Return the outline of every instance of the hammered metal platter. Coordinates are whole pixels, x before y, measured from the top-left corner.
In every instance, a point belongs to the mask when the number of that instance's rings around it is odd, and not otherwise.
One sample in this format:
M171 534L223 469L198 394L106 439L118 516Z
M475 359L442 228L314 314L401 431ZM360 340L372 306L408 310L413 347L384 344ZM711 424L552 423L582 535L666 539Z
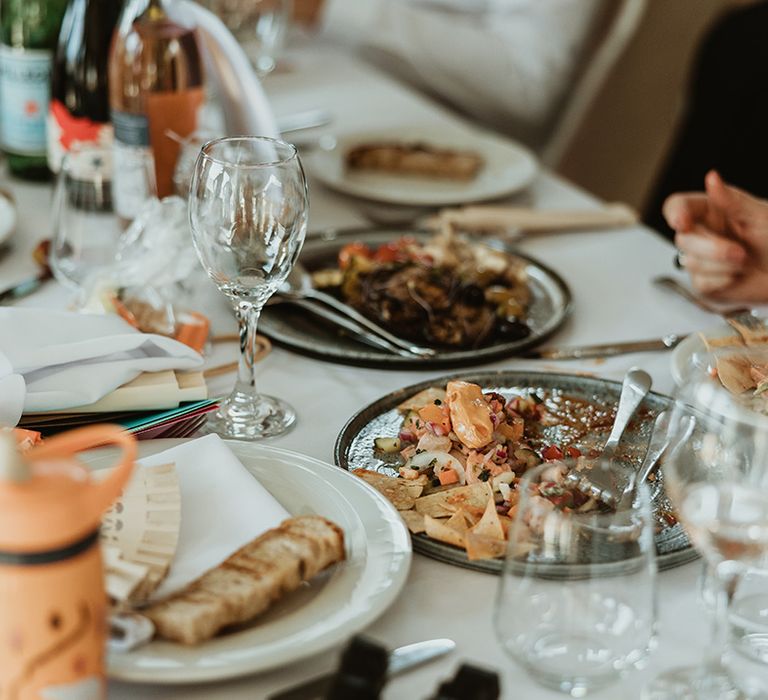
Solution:
M567 374L502 370L495 372L474 372L441 377L409 386L390 393L362 409L350 418L338 436L335 446L335 463L345 469L365 468L397 476L397 455L390 459L374 452L374 439L383 436L397 436L403 419L396 406L423 389L433 386L444 387L451 379L460 379L478 384L486 391L496 391L508 397L536 392L540 397L560 395L586 401L610 411L615 409L621 390L621 383L598 378ZM651 489L655 526L655 541L658 567L663 570L686 563L698 557L680 523L669 525L662 514L673 509L664 491L663 474L660 469ZM617 458L638 467L646 452L654 417L661 411L671 407L672 399L659 394L649 393L624 436ZM423 534L412 535L414 550L431 557L454 565L491 573L501 573L502 559L469 561L464 551L432 539ZM583 450L602 447L610 431L606 428L592 433L572 443ZM588 565L557 565L550 574L554 578L580 578L588 573ZM564 437L558 426L542 429L542 436L557 444ZM606 575L621 573L621 567L606 566Z
M526 261L526 268L532 293L532 300L526 321L533 332L526 338L510 342L500 342L483 348L458 350L440 349L435 357L426 359L402 357L367 345L299 307L286 303L270 305L265 308L259 321L259 330L279 344L289 349L327 361L389 369L428 369L473 365L519 354L541 343L561 327L569 314L571 306L571 294L566 284L557 273L540 262L521 254L504 244L488 240L486 244L516 255ZM335 266L340 248L349 243L359 241L374 247L405 235L421 240L429 239L433 234L416 231L382 229L378 230L332 232L305 241L299 260L309 271Z

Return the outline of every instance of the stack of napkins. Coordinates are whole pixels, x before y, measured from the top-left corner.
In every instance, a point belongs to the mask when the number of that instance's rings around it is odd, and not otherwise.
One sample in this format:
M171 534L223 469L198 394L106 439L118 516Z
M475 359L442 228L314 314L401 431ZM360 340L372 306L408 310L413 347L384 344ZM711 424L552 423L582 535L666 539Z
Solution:
M196 369L203 363L200 355L186 345L164 336L141 333L116 315L94 315L26 308L0 308L0 425L21 425L31 429L53 430L94 421L127 419L142 411L154 425L157 409L179 409L180 405L192 411L210 406L202 373ZM140 422L134 429L147 426Z

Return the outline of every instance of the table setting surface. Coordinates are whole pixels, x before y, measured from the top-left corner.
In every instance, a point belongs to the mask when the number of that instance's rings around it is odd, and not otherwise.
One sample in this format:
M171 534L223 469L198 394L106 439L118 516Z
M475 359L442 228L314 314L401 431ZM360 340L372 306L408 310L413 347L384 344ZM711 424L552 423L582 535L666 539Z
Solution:
M655 233L638 224L624 229L522 237L519 250L551 267L567 282L574 300L570 318L544 346L570 346L651 339L716 327L718 319L651 283L657 275L674 275L672 246ZM564 696L539 686L505 655L494 634L492 619L498 579L493 575L461 569L415 554L405 587L390 609L366 630L366 634L392 648L429 638L446 637L457 641L456 653L391 681L384 698L423 698L438 682L452 674L460 659L500 671L504 698L546 699ZM285 59L292 69L268 77L264 84L277 116L321 107L332 112L334 133L416 126L469 129L444 109L334 47L314 43L291 50ZM290 352L277 346L260 364L259 390L287 399L297 410L297 423L289 433L268 442L333 464L334 441L349 417L364 406L398 388L448 373L444 370L375 369L334 364ZM637 698L644 682L666 668L697 663L704 653L708 619L697 596L700 561L659 573L659 642L645 670L631 673L620 684L589 695L595 698ZM139 685L110 682L109 698L202 698L235 700L262 697L330 670L339 648L274 671L230 681L190 686ZM0 258L0 287L8 286L35 273L32 251L38 240L51 234L51 187L4 178L2 186L13 192L21 215L10 251ZM465 370L521 370L585 373L619 381L630 367L639 365L653 376L653 390L667 395L673 388L670 351L621 355L613 358L557 362L516 358L503 359ZM310 236L328 228L368 224L366 205L325 188L310 175ZM542 171L530 187L506 203L550 209L598 208L600 201L550 172ZM205 281L196 288L194 305L210 317L214 334L235 333L235 319L213 284ZM14 306L64 308L69 295L53 280ZM236 344L216 344L205 365L215 367L233 361ZM233 373L210 379L211 395L224 395L232 385Z

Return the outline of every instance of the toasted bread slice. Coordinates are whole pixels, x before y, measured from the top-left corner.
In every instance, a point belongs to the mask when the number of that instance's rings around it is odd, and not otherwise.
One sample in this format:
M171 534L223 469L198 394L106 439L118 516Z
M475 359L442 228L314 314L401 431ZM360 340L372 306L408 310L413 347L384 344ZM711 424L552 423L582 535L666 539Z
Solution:
M333 523L319 516L302 516L285 520L279 527L267 532L243 547L214 569L210 570L184 590L142 611L154 624L159 636L189 645L196 644L211 638L226 626L249 621L269 608L271 604L333 564L345 559L344 536L342 530Z

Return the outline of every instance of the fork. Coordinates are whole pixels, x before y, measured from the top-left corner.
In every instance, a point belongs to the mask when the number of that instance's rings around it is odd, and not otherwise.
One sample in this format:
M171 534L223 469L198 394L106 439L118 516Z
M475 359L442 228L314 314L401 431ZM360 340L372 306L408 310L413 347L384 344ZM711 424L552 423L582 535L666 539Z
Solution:
M758 325L763 326L763 321L754 315L753 309L743 306L732 307L727 309L720 309L705 301L695 294L684 285L671 277L665 276L658 276L653 279L653 283L657 286L673 292L684 298L702 310L720 316L726 320L732 319L740 322L747 326L754 328Z
M629 423L647 394L650 390L652 379L648 373L638 368L631 368L624 379L617 409L615 421L610 434L598 459L609 460L615 456L621 439ZM566 484L577 488L589 496L603 501L616 499L617 486L608 470L591 469L588 477L582 472L572 471L564 478Z

